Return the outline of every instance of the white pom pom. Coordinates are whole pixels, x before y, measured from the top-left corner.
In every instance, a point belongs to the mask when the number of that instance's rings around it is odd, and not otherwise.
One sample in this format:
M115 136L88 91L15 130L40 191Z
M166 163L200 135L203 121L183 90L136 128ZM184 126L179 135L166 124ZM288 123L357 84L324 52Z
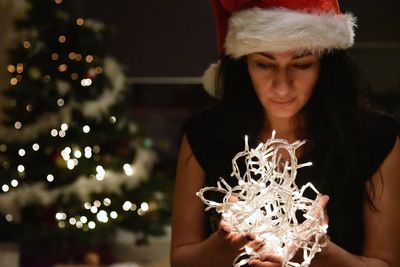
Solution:
M205 90L210 96L218 98L221 96L218 93L216 86L217 86L217 79L220 66L220 61L218 61L218 62L210 64L210 65L205 71L202 77L202 83Z

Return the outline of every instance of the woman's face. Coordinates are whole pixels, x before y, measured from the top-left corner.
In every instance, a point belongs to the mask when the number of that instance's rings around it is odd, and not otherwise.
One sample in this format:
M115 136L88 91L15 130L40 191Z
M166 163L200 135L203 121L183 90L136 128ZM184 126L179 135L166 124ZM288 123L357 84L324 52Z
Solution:
M255 53L247 55L247 61L248 69L252 82L254 88L259 100L264 108L267 118L293 118L305 105L311 96L319 74L319 58L311 53L297 53L293 52L271 53Z

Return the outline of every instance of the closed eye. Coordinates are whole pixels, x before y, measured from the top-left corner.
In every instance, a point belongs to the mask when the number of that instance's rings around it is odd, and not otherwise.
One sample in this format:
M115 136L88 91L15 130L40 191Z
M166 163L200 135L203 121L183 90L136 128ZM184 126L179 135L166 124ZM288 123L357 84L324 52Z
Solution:
M262 69L270 69L276 67L272 64L269 64L260 62L256 62L256 66Z
M303 70L310 68L312 65L312 63L307 63L305 64L293 64L293 68L294 67L298 69Z

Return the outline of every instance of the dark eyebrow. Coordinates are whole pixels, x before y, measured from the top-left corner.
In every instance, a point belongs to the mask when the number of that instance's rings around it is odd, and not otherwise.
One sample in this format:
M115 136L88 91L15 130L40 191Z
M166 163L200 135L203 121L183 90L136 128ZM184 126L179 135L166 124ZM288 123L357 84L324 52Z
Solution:
M298 59L312 55L312 53L310 52L303 52L305 53L300 53L293 56L292 59ZM264 53L259 53L259 54L272 60L276 60L276 59L273 55L269 53L263 52Z
M302 53L296 55L291 59L298 59L312 55L312 53L310 52L306 52Z
M276 58L272 55L268 53L263 52L265 53L260 53L260 55L261 55L268 58L272 60L276 60Z

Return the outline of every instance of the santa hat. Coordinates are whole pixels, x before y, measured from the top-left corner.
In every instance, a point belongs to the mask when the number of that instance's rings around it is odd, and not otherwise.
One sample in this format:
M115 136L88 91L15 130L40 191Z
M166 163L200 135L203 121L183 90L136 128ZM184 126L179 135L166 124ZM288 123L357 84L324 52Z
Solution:
M216 22L218 48L221 56L228 55L234 58L239 58L245 55L256 52L282 52L292 50L309 51L320 53L327 50L338 49L344 49L352 46L354 42L354 30L356 19L352 14L341 14L337 0L211 0ZM216 96L216 79L220 64L214 62L205 72L203 76L203 86L210 95Z

